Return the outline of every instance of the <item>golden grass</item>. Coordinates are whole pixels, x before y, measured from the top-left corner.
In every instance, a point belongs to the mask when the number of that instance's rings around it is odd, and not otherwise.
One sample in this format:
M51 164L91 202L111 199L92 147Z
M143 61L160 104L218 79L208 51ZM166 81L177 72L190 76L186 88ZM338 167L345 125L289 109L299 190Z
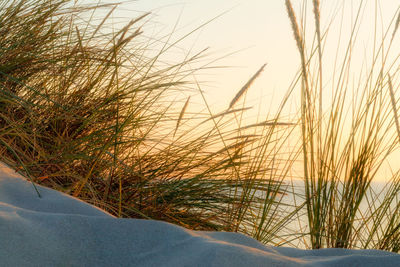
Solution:
M238 92L235 96L231 101L228 109L231 109L239 100L247 91L251 86L253 83L260 75L263 71L266 65L267 64L263 64L260 68L246 83Z

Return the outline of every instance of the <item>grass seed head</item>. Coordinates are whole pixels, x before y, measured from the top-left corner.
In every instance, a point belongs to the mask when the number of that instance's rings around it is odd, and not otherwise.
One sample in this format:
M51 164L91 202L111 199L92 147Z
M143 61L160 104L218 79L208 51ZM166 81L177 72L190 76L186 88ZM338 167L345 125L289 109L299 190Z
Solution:
M303 50L303 41L300 33L300 29L297 22L296 16L291 3L290 0L286 0L285 2L289 18L291 22L293 32L295 40L299 50L302 52Z
M232 100L229 106L229 109L233 107L244 94L249 88L256 79L257 79L264 69L266 65L267 64L263 64L259 70L253 75L247 83L243 86Z

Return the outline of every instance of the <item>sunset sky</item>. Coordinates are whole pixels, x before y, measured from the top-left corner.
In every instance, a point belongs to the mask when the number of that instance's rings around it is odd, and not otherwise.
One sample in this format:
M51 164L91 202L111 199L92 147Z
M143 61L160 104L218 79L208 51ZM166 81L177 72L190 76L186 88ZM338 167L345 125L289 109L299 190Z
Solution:
M209 48L206 59L210 62L215 59L223 57L211 66L225 66L227 68L207 70L198 79L203 82L203 87L211 104L217 106L226 107L241 87L259 68L264 62L268 64L263 73L250 90L247 100L250 106L263 99L264 105L272 107L281 101L299 66L299 59L286 11L284 0L267 1L263 0L157 0L153 1L143 0L127 1L118 11L118 15L125 18L134 17L141 13L151 11L152 15L144 34L156 38L172 33L171 40L176 40L205 23L219 16L177 45L181 50L182 55L190 50L193 54L205 48ZM360 4L360 0L344 1L321 1L321 14L322 30L326 29L332 20L332 24L324 52L326 71L332 66L338 47L342 48L338 55L342 55L350 33L351 26ZM354 53L352 61L360 66L354 68L356 72L361 70L366 59L371 58L373 39L375 10L378 10L377 17L380 29L386 29L398 8L399 0L386 0L382 1L368 0L364 2L361 12L361 26L358 32L359 53ZM308 15L309 45L311 45L314 27L310 1ZM302 0L296 0L292 2L299 20ZM270 110L264 106L263 110ZM329 86L328 80L325 85ZM339 45L339 34L341 45Z
M261 119L255 117L275 113L296 74L300 62L290 23L287 14L284 0L179 0L139 0L125 5L118 13L123 17L135 16L151 10L152 16L145 32L147 36L157 37L172 33L171 40L176 40L214 18L218 17L180 43L176 53L183 55L189 51L193 54L205 48L209 48L206 59L210 62L214 59L223 57L212 66L226 66L226 68L207 70L197 77L201 82L209 103L215 113L224 110L238 91L259 68L262 64L267 63L267 67L248 92L246 100L247 106L252 106L253 110L246 114L247 118ZM337 0L333 1L321 1L321 30L325 31L329 26L329 31L323 52L324 82L324 108L329 108L330 95L335 84L332 79L335 59L342 62L358 10L361 4L360 15L356 29L356 44L352 52L352 64L349 74L354 76L352 83L356 84L361 74L367 73L372 61L374 45L380 44L383 33L387 30L392 33L400 2L396 0L386 0L382 1L370 0L363 1L357 0L346 1ZM310 48L314 37L314 19L312 11L312 1L293 0L292 3L299 21L301 17L302 3L308 2L307 13L307 33L306 46ZM299 107L299 89L288 103L288 112L295 113ZM400 47L400 39L398 35L393 47ZM202 107L201 99L192 98L191 104L197 100ZM393 55L398 55L398 49L393 49ZM337 63L336 70L340 68L341 63Z
M128 5L122 10L121 16L128 16L138 11L153 11L153 16L145 34L149 35L160 36L173 32L173 39L177 39L201 25L217 17L178 45L182 48L182 54L191 49L193 54L205 48L209 48L205 62L220 58L213 66L222 66L226 68L203 71L199 78L210 102L214 106L226 107L237 92L260 67L264 63L268 64L263 73L251 89L252 93L248 100L258 102L261 95L269 97L281 98L286 91L289 80L293 78L298 66L297 55L283 1L274 1L254 0L250 1L226 0L213 1L209 0L198 1L194 0L181 1L177 0L159 0L155 1L139 0ZM177 23L177 29L173 28Z

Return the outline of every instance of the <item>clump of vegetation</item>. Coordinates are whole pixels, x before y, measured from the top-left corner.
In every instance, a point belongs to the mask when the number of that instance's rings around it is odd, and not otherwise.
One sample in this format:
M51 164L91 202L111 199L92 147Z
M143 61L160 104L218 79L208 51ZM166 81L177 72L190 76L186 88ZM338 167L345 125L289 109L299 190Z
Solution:
M383 195L379 195L371 185L378 177L380 171L389 157L398 149L398 137L394 125L398 126L397 108L391 77L398 71L398 57L394 57L394 61L389 61L392 45L399 23L400 14L391 31L385 31L381 42L376 39L371 64L366 71L366 75L360 75L354 89L352 83L351 64L363 3L359 5L358 12L346 47L342 63L334 69L334 75L325 80L331 80L332 95L327 111L323 110L322 96L325 88L322 81L324 72L323 48L329 28L323 33L320 24L320 1L312 0L315 25L315 44L307 51L306 42L305 25L300 25L290 0L285 1L301 61L301 109L300 113L302 164L303 162L305 202L307 228L304 232L308 239L306 244L312 248L336 247L341 248L372 248L399 251L397 238L400 224L398 211L399 205L395 197L399 192L398 172L393 173L389 188ZM368 208L361 208L365 202Z
M189 99L184 103L170 100L188 92L194 69L188 67L201 58L202 54L188 55L178 64L166 64L160 59L172 46L168 42L155 53L151 40L141 35L146 14L135 19L120 29L109 30L107 20L114 10L114 5L72 6L68 0L18 0L11 2L2 0L0 11L1 37L0 90L0 139L2 160L25 174L35 182L72 195L106 210L119 217L143 218L164 220L194 229L238 231L243 222L249 221L252 204L261 199L253 191L260 188L267 192L265 206L273 206L283 179L266 179L274 171L264 163L270 160L264 151L259 157L254 154L269 147L278 126L276 118L261 127L270 132L268 137L257 138L245 132L261 126L247 125L246 129L235 125L234 114L243 112L244 108L231 109L220 114L209 114L189 127L183 126L187 123ZM91 17L96 10L109 8L109 13L100 23L84 22L79 17Z

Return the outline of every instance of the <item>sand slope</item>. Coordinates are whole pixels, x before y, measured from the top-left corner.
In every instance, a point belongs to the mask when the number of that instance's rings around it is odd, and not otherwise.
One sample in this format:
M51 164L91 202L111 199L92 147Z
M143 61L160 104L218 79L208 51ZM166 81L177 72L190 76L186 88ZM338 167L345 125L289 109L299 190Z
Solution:
M39 187L42 198L38 198L30 183L7 167L0 165L0 266L247 266L379 266L400 266L400 255L376 250L351 250L339 249L305 250L265 246L253 239L237 233L191 231L165 222L129 219L118 219L86 203L50 189Z

